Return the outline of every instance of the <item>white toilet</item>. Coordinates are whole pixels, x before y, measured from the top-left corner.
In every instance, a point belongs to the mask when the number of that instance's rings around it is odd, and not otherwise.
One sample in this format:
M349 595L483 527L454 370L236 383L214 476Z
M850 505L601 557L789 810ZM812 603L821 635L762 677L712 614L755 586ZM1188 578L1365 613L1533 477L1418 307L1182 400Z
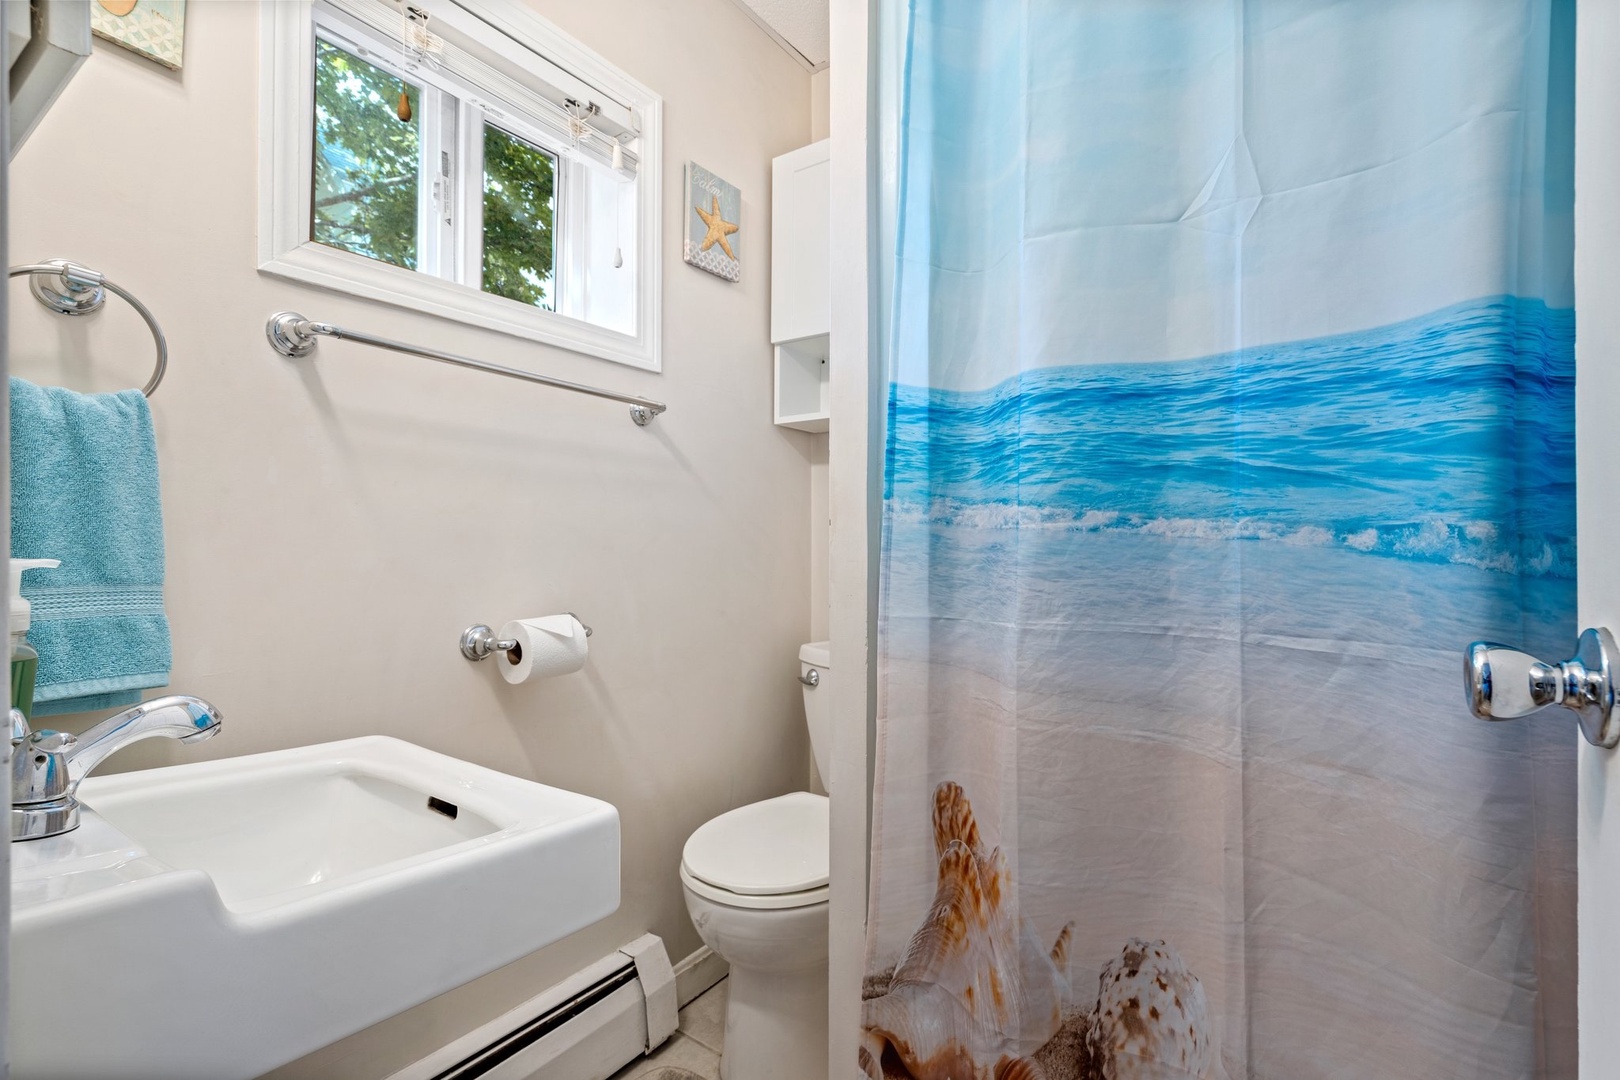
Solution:
M721 1074L724 1080L824 1080L828 1075L828 925L829 835L827 798L806 792L798 792L733 809L697 828L685 845L680 873L691 918L704 943L729 963L730 973ZM813 753L822 777L828 776L831 708L828 678L828 644L820 642L803 645L800 654L806 716Z

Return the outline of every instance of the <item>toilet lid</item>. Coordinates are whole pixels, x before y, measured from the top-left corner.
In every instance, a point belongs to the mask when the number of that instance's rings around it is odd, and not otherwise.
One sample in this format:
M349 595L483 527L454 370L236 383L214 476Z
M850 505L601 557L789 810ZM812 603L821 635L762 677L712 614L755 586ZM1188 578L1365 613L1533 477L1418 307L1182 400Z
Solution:
M734 809L704 824L691 835L683 850L683 866L691 876L733 894L761 896L801 892L827 885L829 878L829 844L828 799L802 791Z

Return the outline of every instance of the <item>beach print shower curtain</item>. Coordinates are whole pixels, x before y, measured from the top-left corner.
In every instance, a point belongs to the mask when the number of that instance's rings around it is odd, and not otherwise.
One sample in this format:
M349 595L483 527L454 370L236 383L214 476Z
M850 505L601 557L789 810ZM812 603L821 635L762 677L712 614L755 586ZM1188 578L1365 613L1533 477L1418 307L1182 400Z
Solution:
M1264 1080L1574 1077L1574 725L1559 715L1488 725L1467 714L1458 677L1468 641L1495 638L1561 659L1574 644L1573 309L1571 277L1573 5L1536 0L1023 0L914 0L905 21L879 626L879 707L867 972L857 1075L935 1080Z

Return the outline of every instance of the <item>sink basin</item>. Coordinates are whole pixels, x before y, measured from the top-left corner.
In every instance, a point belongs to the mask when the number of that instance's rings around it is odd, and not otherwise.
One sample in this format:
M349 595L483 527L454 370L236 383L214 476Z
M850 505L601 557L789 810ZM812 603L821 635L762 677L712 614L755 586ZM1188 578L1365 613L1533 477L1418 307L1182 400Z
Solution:
M612 913L619 902L619 816L609 803L485 769L390 738L370 737L278 752L86 779L79 788L84 821L74 833L13 844L11 1066L18 1077L253 1077L519 958Z
M258 769L238 782L221 783L219 778L194 777L165 784L87 781L82 793L103 819L125 835L139 839L148 855L176 869L197 869L207 873L227 910L249 911L286 902L295 889L307 894L329 890L375 873L388 866L496 833L501 828L442 783L411 784L364 767L357 757L316 768L291 764Z

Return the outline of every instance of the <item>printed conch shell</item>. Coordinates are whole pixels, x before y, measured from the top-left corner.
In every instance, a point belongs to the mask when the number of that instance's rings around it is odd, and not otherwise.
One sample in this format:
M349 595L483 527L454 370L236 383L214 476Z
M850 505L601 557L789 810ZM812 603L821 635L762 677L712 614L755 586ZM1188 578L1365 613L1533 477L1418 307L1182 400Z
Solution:
M1132 938L1103 969L1099 979L1099 998L1091 1013L1086 1045L1096 1080L1179 1080L1183 1077L1211 1078L1218 1075L1209 1027L1208 1008L1202 985L1174 948L1162 940L1153 942Z
M1054 946L1044 947L1027 924L1009 915L1012 884L1000 850L985 851L970 805L960 786L946 781L935 790L934 827L938 872L934 902L895 970L887 993L864 1002L862 1064L869 1077L882 1078L885 1053L898 1060L914 1080L1046 1080L1042 1068L1029 1056L1057 1032L1069 993L1067 962L1070 927L1065 925Z

